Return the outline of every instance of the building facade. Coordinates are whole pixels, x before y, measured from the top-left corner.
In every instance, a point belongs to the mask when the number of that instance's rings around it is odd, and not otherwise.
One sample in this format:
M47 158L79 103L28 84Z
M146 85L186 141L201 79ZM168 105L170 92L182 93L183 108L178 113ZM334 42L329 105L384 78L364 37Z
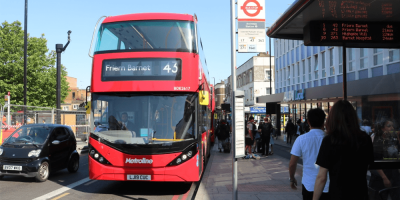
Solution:
M360 121L367 121L372 124L377 122L384 118L392 119L395 123L397 128L400 128L400 83L396 80L400 79L400 49L394 49L362 48L346 48L346 60L343 59L343 47L323 46L319 47L313 46L304 46L302 41L279 39L274 40L275 48L276 61L275 78L275 94L271 96L262 96L257 99L257 103L275 104L277 117L279 126L284 125L283 118L279 110L282 110L282 106L288 106L287 116L294 120L300 120L304 121L308 110L312 108L322 108L328 116L331 107L337 101L343 98L343 62L346 62L347 74L347 93L348 99L356 110Z
M221 104L224 103L226 97L225 90L225 85L224 81L220 81L222 82L216 84L214 88L215 92L215 106L217 110L221 110Z
M270 55L266 53L261 53L256 56L251 57L251 58L239 67L237 68L236 73L236 84L238 90L243 90L245 94L245 100L244 98L245 108L246 115L255 114L258 112L250 113L256 108L261 107L265 107L265 104L260 104L256 103L257 97L262 96L273 94L274 92L275 85L273 77L274 77L275 61L273 55L271 58L271 62L272 66L270 68Z
M61 105L61 109L67 111L71 111L84 110L84 106L82 106L85 101L86 103L86 89L81 89L77 87L77 78L67 76L67 81L69 85L69 92L65 100L64 101ZM88 93L88 97L90 98L90 93Z

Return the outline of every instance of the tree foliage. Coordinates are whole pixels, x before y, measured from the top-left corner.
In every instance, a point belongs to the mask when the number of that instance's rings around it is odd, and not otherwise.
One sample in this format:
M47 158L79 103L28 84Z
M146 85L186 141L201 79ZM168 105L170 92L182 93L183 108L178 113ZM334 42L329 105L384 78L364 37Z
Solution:
M49 52L47 46L47 42L43 33L40 38L28 36L27 55L27 105L33 106L52 107L56 107L56 53L53 51ZM1 24L0 29L0 103L4 106L4 96L9 90L11 94L11 104L24 105L24 97L23 93L24 89L24 32L19 21L11 23L5 22ZM68 83L66 79L67 73L65 67L62 67L61 84L61 102L65 99L68 94Z

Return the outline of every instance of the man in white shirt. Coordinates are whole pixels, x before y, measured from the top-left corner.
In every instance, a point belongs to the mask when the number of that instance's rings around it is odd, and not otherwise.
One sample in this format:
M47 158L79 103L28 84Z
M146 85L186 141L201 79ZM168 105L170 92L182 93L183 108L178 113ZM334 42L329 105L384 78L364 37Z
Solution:
M314 186L317 175L319 170L319 166L315 164L319 151L322 141L325 135L324 128L324 124L326 115L322 109L318 108L309 110L307 114L307 121L310 126L311 130L307 133L299 136L293 145L291 152L292 155L290 161L289 165L290 183L292 189L297 189L297 181L295 178L295 174L298 160L301 156L303 159L303 167L302 186L302 190L303 200L312 200L313 196ZM329 180L328 180L321 196L320 200L330 199L328 191L329 191Z

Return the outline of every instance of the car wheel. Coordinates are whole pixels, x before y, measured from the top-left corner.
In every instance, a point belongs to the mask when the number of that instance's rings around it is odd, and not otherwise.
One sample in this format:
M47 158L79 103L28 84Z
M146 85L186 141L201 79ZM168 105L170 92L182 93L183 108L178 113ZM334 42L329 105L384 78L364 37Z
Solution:
M68 170L70 173L74 173L78 171L79 167L79 156L75 155L73 155L69 161L68 164Z
M46 162L43 162L40 166L37 174L35 178L37 182L43 182L47 180L49 176L50 173L49 168L49 163L45 161Z

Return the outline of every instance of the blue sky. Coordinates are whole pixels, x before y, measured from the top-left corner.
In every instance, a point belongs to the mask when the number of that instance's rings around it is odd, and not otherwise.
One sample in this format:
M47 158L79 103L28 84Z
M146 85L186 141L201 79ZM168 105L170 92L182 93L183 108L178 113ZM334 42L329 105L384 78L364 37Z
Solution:
M55 44L60 43L65 44L67 41L67 31L71 29L71 42L67 49L62 55L62 64L66 66L69 76L78 78L78 87L83 88L90 85L91 67L92 61L88 54L90 44L95 24L102 15L110 16L134 13L155 12L183 13L192 14L196 13L199 20L199 27L210 73L210 77L215 77L216 82L225 79L231 74L230 35L230 0L203 0L199 1L187 0L148 0L144 1L138 0L114 0L110 1L100 0L30 0L28 3L28 33L34 37L40 37L43 32L48 42L47 46L49 50L55 50ZM7 21L10 23L17 20L24 24L24 0L0 0L0 23ZM272 25L278 18L289 6L294 0L281 0L277 1L269 0L265 0L266 26ZM256 54L246 53L237 53L237 66L239 66ZM267 38L267 51L269 47ZM215 81L211 78L211 82Z

